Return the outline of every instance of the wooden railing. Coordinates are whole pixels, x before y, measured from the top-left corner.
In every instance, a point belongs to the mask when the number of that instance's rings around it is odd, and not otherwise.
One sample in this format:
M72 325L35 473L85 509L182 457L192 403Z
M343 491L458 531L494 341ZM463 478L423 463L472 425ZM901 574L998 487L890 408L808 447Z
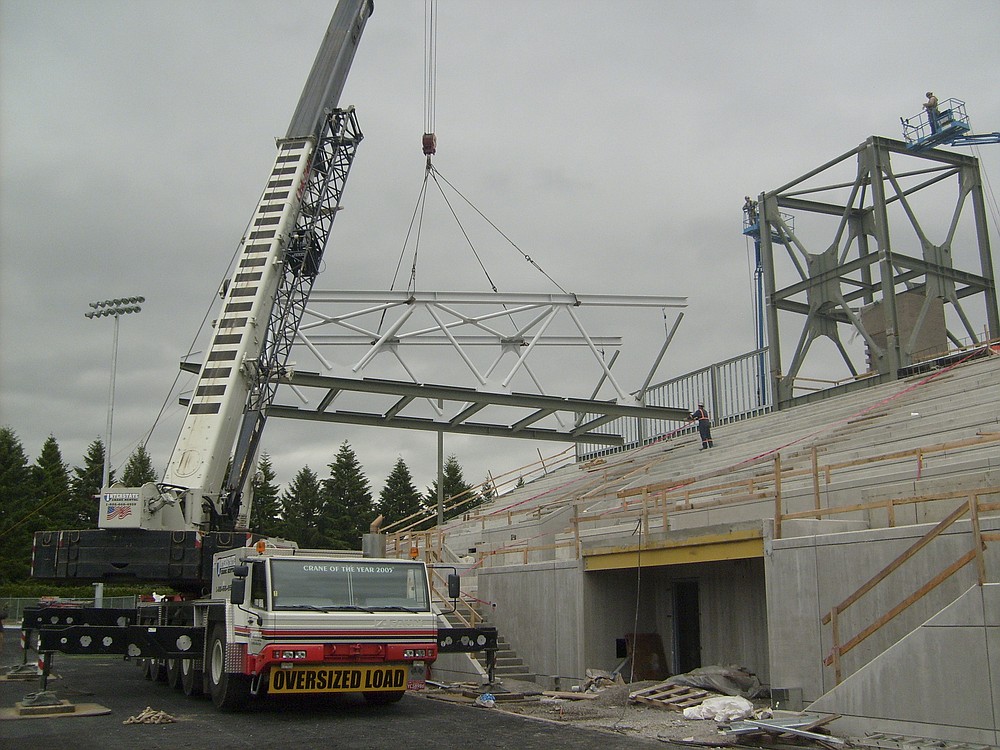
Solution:
M821 463L819 451L814 447L785 455L777 453L701 474L616 491L615 487L638 478L649 468L639 464L627 469L610 465L604 469L599 466L566 484L546 502L497 510L475 509L468 520L479 518L484 529L501 517L510 526L530 518L539 519L552 510L572 505L572 514L564 531L572 536L552 541L552 532L538 535L544 543L528 537L489 547L482 545L474 555L473 566L528 563L535 559L550 559L561 550L569 550L568 558L580 559L584 532L589 528L599 531L618 525L641 523L644 536L657 529L668 530L670 513L754 502L772 503L773 510L765 516L773 516L775 538L781 538L784 522L800 519L820 519L863 512L884 511L888 527L897 525L897 508L925 503L942 502L968 496L967 492L936 493L887 498L866 502L823 507L824 491L833 487L838 478L858 467L911 460L915 478L920 478L926 460L936 454L1000 442L1000 433L992 432L969 438L850 460ZM389 556L422 558L430 563L456 561L446 546L446 532L438 527L425 531L416 531L414 522L396 524L401 529L388 534ZM810 509L786 511L786 493L792 483L801 501L803 485L811 489L812 500ZM586 508L607 503L610 498L617 500L616 506L588 512ZM999 487L976 489L977 496L1000 492ZM737 470L745 476L731 478ZM980 508L996 508L980 503Z
M981 533L979 520L981 513L1000 510L1000 502L985 503L980 500L980 496L1000 493L1000 487L989 487L972 491L951 493L936 499L947 497L964 497L963 501L931 530L849 596L831 609L822 619L822 623L831 627L832 645L829 655L823 660L826 666L833 667L837 685L843 680L841 658L970 563L975 563L978 583L983 586L987 579L984 554L987 542L1000 541L1000 533ZM847 640L842 640L840 629L840 616L922 549L926 547L956 522L967 514L970 518L970 549L908 596Z

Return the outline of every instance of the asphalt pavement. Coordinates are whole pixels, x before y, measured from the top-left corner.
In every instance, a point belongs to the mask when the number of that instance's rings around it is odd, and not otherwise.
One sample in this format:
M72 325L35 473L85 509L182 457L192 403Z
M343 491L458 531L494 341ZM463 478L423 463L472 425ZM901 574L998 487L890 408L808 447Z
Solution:
M183 693L144 678L136 664L117 657L56 655L52 667L58 678L50 680L49 687L60 698L79 704L97 704L110 710L104 715L9 719L0 721L0 747L88 750L209 748L213 750L245 750L249 747L399 750L474 750L480 748L504 750L618 750L665 746L660 742L573 727L514 715L494 709L448 703L411 693L394 705L372 707L355 695L294 698L263 697L240 714L219 713L208 698L187 698ZM7 715L25 695L39 690L39 681L0 680L0 715ZM19 631L7 627L1 666L21 664ZM139 715L146 707L171 715L176 721L164 724L123 724L127 718Z

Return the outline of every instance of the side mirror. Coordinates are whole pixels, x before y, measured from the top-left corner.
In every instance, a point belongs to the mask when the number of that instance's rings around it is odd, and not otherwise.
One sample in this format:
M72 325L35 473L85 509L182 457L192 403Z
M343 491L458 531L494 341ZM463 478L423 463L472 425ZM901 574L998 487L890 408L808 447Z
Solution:
M447 579L448 597L452 599L458 599L461 594L461 581L460 576L456 573L449 574Z
M234 578L231 585L230 594L230 603L236 605L241 605L245 602L246 588L246 578Z

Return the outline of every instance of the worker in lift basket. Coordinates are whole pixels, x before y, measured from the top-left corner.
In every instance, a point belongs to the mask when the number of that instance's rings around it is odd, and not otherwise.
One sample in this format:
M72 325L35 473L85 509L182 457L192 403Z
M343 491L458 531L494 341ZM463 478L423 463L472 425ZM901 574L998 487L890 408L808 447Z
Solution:
M932 134L938 132L939 128L938 119L939 115L938 106L938 98L929 90L926 94L927 100L923 105L927 112Z
M699 402L697 409L690 413L690 420L697 420L698 430L702 443L701 451L713 447L713 442L711 434L711 422L709 414L705 408L703 403Z

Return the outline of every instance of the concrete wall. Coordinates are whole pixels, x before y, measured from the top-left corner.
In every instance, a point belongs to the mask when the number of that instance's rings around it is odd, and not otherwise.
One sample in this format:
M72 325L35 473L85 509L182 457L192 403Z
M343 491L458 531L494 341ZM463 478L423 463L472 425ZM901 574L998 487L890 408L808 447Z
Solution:
M805 702L814 701L837 685L834 670L821 664L833 645L831 627L820 624L823 616L925 535L934 526L929 524L899 528L856 531L765 541L768 638L770 646L771 687L801 689ZM854 636L909 596L968 551L972 540L969 521L959 521L841 615L839 621L841 643ZM866 665L958 597L977 581L974 565L969 564L841 658L842 675L846 678ZM1000 545L990 545L985 553L987 573L1000 571ZM980 519L983 532L1000 529L1000 518Z
M582 573L579 561L574 560L482 569L478 573L478 598L497 604L490 614L491 622L525 662L530 672L537 674L542 685L554 686L555 677L569 678L572 684L583 679L582 657L584 596Z
M583 681L588 667L611 671L622 662L616 651L616 641L633 632L659 634L671 674L676 671L673 587L678 580L698 582L702 665L741 665L768 682L769 668L763 561L758 559L651 568L584 572L576 561L546 563L479 570L479 598L498 604L490 619L544 686L553 686L557 675L563 687Z
M841 715L831 727L834 731L858 737L867 732L880 732L967 743L1000 745L1000 584L974 585L954 602L810 706L810 710Z

